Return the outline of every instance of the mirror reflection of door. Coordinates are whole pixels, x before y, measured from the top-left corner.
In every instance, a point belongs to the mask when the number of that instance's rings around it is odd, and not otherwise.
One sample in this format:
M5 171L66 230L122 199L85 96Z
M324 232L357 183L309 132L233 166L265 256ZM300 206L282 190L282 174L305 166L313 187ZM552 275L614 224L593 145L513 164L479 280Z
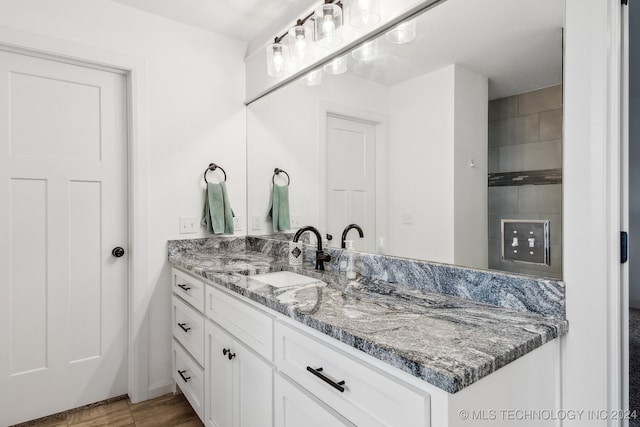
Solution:
M352 118L328 115L327 123L327 232L335 237L330 245L339 247L343 229L349 224L355 223L362 227L365 237L361 239L354 229L347 238L354 241L354 249L367 252L375 252L376 208L376 124Z

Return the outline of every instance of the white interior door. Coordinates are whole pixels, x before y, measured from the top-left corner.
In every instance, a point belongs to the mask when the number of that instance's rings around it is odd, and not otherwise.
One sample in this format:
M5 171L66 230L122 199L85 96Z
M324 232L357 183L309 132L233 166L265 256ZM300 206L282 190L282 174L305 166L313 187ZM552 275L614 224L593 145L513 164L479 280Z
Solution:
M0 51L0 243L0 402L0 425L8 425L127 393L127 257L112 257L112 248L120 246L127 250L127 168L126 79L124 75L19 54Z
M354 248L359 251L375 252L376 222L376 124L329 115L327 121L327 232L334 236L334 246L339 245L342 232L348 224L355 223L362 227L365 236L362 240L354 229L349 233L348 240L354 240Z

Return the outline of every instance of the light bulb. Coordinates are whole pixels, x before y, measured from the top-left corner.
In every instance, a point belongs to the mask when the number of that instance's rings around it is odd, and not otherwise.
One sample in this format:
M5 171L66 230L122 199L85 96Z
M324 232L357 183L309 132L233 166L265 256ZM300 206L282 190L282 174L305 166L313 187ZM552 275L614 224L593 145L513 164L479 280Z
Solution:
M309 50L309 44L308 42L311 37L311 31L306 27L302 25L297 25L289 30L288 34L289 48L292 61L299 64L304 64L311 61L313 59ZM297 23L301 24L301 20Z
M323 69L326 73L334 75L341 74L347 71L347 55L336 58L327 64L323 66Z
M328 14L327 13L324 17L322 25L323 32L328 36L329 36L336 30L335 25L333 22L333 16Z
M365 43L356 49L352 52L352 56L356 59L360 61L368 61L374 59L378 56L378 40L374 39Z
M395 44L403 44L412 41L416 36L416 20L410 20L402 23L398 25L388 32L387 32L385 36L388 41Z
M317 69L310 72L306 75L300 79L300 82L305 85L310 86L317 86L321 84L322 80L322 69Z
M283 72L284 66L284 59L281 52L277 50L274 54L272 61L275 72L279 74Z

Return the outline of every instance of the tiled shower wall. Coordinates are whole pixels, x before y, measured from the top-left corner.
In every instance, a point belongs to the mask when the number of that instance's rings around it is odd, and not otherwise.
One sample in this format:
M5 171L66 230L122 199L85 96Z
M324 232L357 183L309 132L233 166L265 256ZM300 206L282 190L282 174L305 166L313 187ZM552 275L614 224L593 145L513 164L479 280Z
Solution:
M562 183L530 185L519 185L517 180L513 184L489 187L489 268L506 271L543 277L562 278ZM528 171L558 169L562 168L562 85L558 85L491 101L489 105L489 175L504 172L517 172L521 175ZM550 220L551 266L514 263L501 260L501 219Z

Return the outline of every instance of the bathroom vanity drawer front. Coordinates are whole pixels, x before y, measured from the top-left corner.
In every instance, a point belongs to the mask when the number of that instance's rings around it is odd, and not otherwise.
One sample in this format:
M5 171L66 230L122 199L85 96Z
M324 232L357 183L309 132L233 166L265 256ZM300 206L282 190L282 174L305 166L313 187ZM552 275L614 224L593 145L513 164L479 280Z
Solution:
M424 427L430 425L430 396L406 384L402 383L354 358L287 325L276 321L275 334L276 364L280 370L347 419L357 425L365 426Z
M198 363L202 366L204 365L204 319L203 315L196 311L176 296L172 297L172 317L173 325L172 327L173 335L184 347Z
M212 320L217 323L257 353L269 361L273 361L273 319L265 313L234 297L216 289L211 286L207 286L206 293L206 315Z
M173 377L176 383L202 421L204 416L204 371L202 367L196 363L182 347L179 342L174 339L172 343L173 353Z
M173 270L173 282L174 292L200 312L204 312L204 301L205 283L174 268Z

